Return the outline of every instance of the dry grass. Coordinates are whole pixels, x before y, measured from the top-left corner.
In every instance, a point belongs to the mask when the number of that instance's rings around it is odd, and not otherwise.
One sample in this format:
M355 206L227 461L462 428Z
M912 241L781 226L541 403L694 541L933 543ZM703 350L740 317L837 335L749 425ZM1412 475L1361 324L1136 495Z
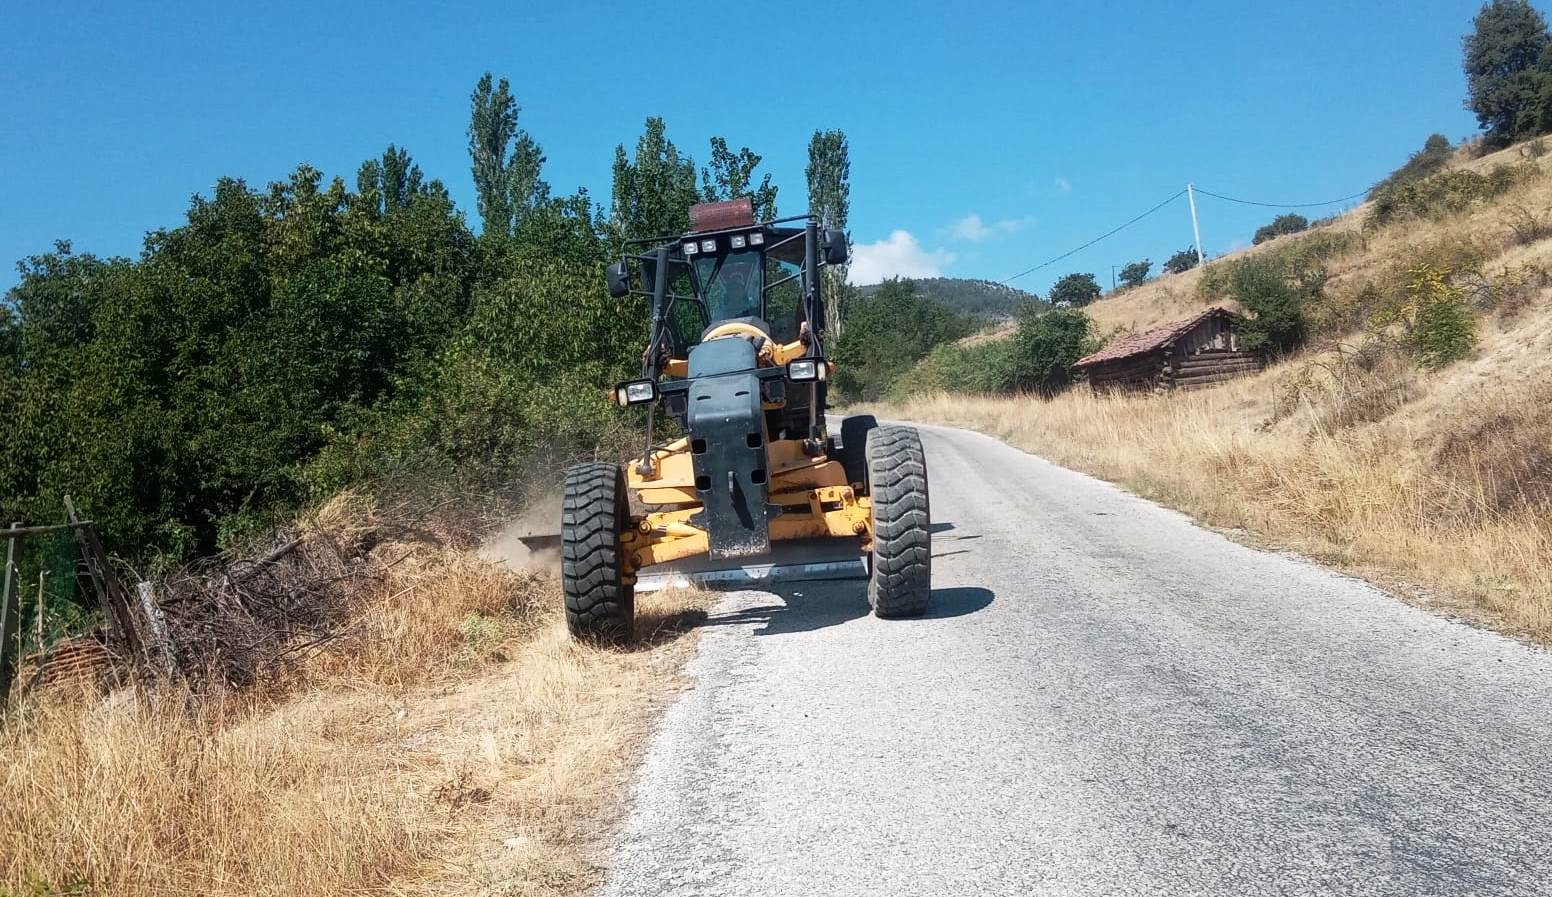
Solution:
M1082 388L1053 399L932 395L880 413L979 429L1065 465L1106 478L1213 524L1250 531L1361 573L1428 586L1450 605L1507 630L1552 640L1552 299L1543 288L1512 316L1489 316L1475 357L1435 374L1425 374L1394 358L1343 365L1331 354L1309 355L1259 375L1206 390L1160 395L1095 396Z
M363 602L348 635L302 665L285 688L208 705L191 717L181 704L54 694L10 719L0 735L0 894L206 895L387 894L573 894L595 883L587 851L605 825L654 708L670 691L690 640L677 638L702 603L700 594L645 595L638 612L651 636L633 650L605 650L573 644L562 631L553 585L449 551L432 551L395 566L380 593Z

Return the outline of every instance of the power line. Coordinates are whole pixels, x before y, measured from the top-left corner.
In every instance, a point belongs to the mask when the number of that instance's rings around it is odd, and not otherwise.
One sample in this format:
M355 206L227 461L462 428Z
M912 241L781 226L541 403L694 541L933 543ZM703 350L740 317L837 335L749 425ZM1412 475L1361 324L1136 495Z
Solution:
M1322 202L1302 203L1275 203L1245 200L1232 197L1212 192L1196 185L1196 192L1222 200L1240 204L1273 208L1307 208L1330 205L1348 201L1368 194L1371 188L1337 199Z
M1151 215L1187 193L1186 189L1182 189L1151 208L1121 225L1065 253L1020 272L1005 279L1001 283L1006 284L1016 279L1065 259L1081 251L1090 247Z

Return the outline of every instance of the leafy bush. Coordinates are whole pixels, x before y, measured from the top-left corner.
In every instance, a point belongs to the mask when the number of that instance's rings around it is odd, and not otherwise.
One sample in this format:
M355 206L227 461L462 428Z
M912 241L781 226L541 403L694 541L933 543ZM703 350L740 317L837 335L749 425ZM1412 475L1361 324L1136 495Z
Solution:
M1405 163L1377 184L1370 190L1368 198L1373 199L1386 189L1432 176L1444 168L1454 152L1449 140L1444 135L1435 133L1427 138L1422 149L1411 155Z
M1174 253L1164 264L1162 269L1168 273L1178 274L1195 268L1199 262L1199 258L1194 247L1189 247Z
M1152 265L1151 260L1145 259L1125 265L1120 271L1120 280L1122 285L1127 288L1133 288L1141 285L1146 282L1151 271Z
M1012 339L1011 364L1012 388L1017 391L1036 391L1047 394L1055 392L1071 384L1074 378L1073 364L1097 348L1094 336L1094 324L1087 314L1077 310L1062 310L1042 311L1033 309L1023 315Z
M1255 255L1211 265L1204 272L1198 291L1205 300L1231 298L1241 302L1251 317L1238 328L1246 350L1282 352L1299 347L1310 335L1309 306L1322 307L1327 301L1325 287L1327 276L1326 262L1350 247L1355 238L1351 233L1321 230Z
M1372 198L1373 204L1366 223L1369 227L1378 227L1409 218L1438 217L1462 212L1474 204L1499 196L1537 172L1535 165L1523 164L1512 166L1498 166L1485 175L1464 169L1440 173L1424 179L1393 184L1376 190Z
M1309 228L1309 221L1304 216L1296 214L1285 214L1277 216L1271 223L1258 229L1253 236L1253 244L1258 245L1280 236L1302 232Z
M1022 392L1055 393L1073 383L1075 362L1097 348L1092 320L1082 311L1027 306L1020 314L1019 325L1010 337L972 345L950 344L938 347L920 365L896 382L891 396L902 399L920 393L938 390L988 394Z
M1410 271L1411 279L1408 289L1408 341L1423 366L1432 369L1442 368L1469 355L1476 345L1476 326L1474 317L1462 291L1448 282L1448 271L1428 265L1420 265Z
M1048 301L1053 305L1065 304L1072 307L1081 307L1098 298L1102 294L1102 290L1094 275L1090 273L1072 273L1061 278L1052 287L1047 297Z

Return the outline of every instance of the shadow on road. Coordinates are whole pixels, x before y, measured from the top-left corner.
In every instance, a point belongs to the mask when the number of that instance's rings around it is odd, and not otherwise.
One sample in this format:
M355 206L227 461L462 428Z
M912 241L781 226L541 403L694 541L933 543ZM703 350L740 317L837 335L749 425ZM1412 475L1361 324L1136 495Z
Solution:
M761 636L813 631L868 616L871 612L867 601L865 580L798 582L771 586L761 592L780 599L782 603L764 603L729 613L708 615L700 626L759 624L753 632ZM967 615L985 608L994 600L994 593L978 586L933 589L928 611L920 620L940 620ZM907 625L911 620L880 621L887 625Z

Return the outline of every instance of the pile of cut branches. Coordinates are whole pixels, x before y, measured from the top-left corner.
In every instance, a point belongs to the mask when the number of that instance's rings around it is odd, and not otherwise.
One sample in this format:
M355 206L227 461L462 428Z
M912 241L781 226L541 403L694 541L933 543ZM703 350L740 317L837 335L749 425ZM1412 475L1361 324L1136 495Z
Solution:
M401 543L390 547L384 543L379 523L370 505L345 494L295 524L277 530L264 542L209 558L168 577L156 589L180 669L195 687L214 685L247 686L268 678L329 642L346 635L354 607L381 588L390 568L414 549Z

